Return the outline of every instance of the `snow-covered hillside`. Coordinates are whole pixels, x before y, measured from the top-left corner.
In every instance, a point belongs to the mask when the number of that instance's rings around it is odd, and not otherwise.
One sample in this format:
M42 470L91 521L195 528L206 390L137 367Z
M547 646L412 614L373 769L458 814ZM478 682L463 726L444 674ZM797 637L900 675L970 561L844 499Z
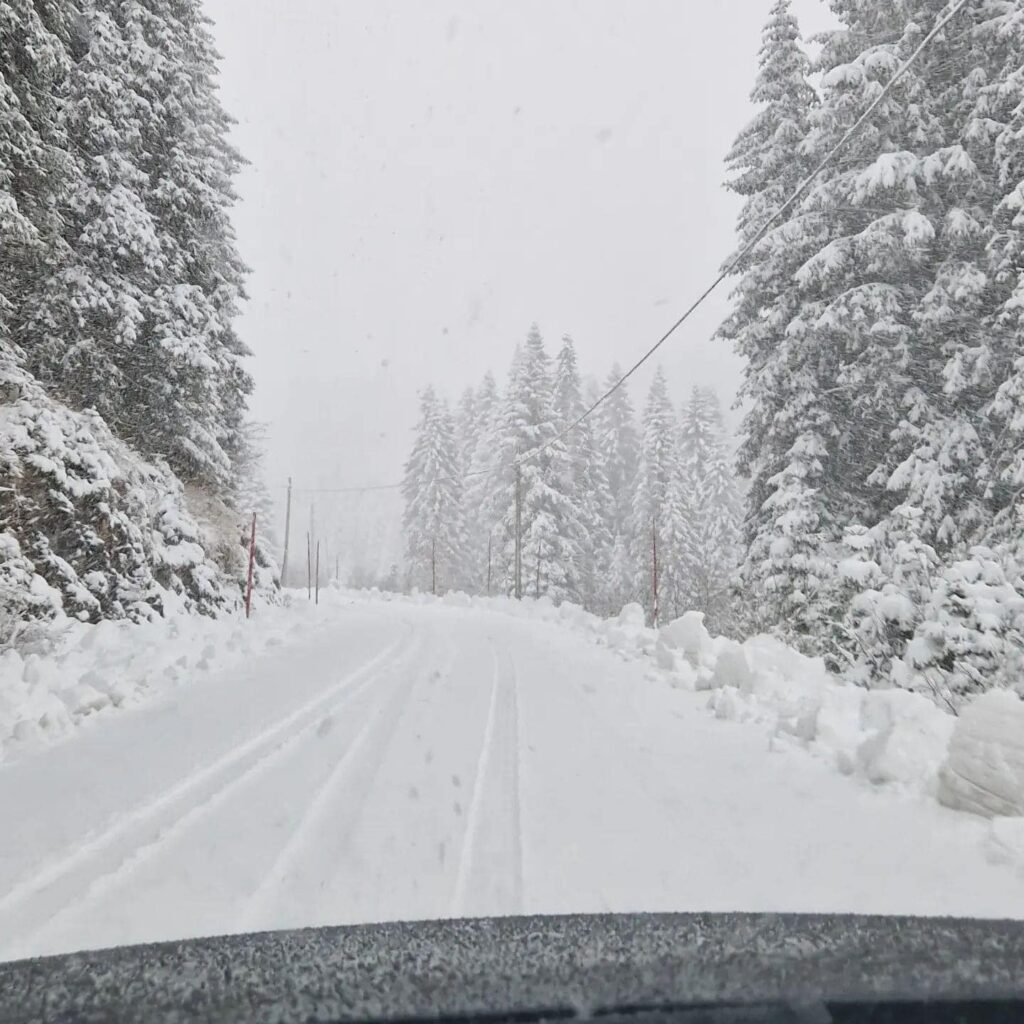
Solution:
M25 636L35 622L69 617L89 621L124 618L138 621L178 611L210 612L238 606L244 569L241 516L234 519L221 501L201 503L208 517L203 527L189 508L182 483L163 465L147 462L114 436L96 413L76 412L49 397L36 381L0 350L0 476L4 481L0 515L0 644ZM209 504L218 505L219 517L210 516Z

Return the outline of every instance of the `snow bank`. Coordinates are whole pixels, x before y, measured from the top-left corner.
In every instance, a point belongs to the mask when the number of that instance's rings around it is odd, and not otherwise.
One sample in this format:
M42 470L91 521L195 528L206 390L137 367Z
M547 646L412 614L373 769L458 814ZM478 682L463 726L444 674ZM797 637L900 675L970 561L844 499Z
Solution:
M268 649L299 640L308 626L331 621L329 604L317 609L304 600L270 604L257 599L252 621L237 614L213 618L185 613L141 623L108 620L93 624L66 619L48 635L49 649L37 654L8 648L0 654L0 761L58 740L86 721L115 708L130 706L177 685L198 683L214 672L252 660Z
M948 806L988 816L1024 817L1024 703L1013 692L993 690L978 697L961 712L952 735L947 759L941 771L939 799Z

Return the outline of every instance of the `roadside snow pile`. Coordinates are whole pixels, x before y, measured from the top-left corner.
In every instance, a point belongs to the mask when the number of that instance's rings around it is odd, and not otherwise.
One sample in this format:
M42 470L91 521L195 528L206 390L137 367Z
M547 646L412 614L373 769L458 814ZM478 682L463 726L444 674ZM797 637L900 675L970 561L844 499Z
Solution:
M961 712L950 742L948 759L941 770L940 800L948 806L987 816L1024 817L1024 703L1013 692L992 690L978 697Z
M174 686L195 683L218 671L249 662L268 649L300 640L308 628L330 623L330 610L287 600L282 604L257 603L251 623L238 614L212 618L184 613L143 623L104 621L92 624L64 619L50 639L55 648L40 654L8 649L0 653L0 760L58 740L96 714L138 703Z

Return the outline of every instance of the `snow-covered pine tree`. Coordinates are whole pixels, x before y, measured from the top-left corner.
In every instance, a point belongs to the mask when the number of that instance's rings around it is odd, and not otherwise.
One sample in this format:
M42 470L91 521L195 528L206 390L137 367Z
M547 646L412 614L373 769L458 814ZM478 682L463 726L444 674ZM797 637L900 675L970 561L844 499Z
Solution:
M402 490L405 502L404 521L408 575L412 586L427 592L444 593L458 584L461 577L465 535L463 517L463 480L452 413L444 400L439 398L431 386L421 396L420 415L412 452L406 464Z
M731 341L746 361L740 399L747 407L740 434L738 466L749 481L743 537L746 555L742 570L742 598L751 628L774 628L793 636L792 622L812 600L820 581L818 572L807 572L820 540L823 515L816 502L822 465L818 455L826 449L820 432L829 430L827 419L819 413L818 366L805 356L800 339L787 332L802 302L793 279L797 269L814 250L822 231L813 210L798 210L774 226L738 266L740 279L733 293L734 310L719 330L719 336ZM752 100L760 108L754 119L738 136L726 160L732 175L726 186L744 199L737 226L738 245L743 248L796 188L812 165L802 150L816 96L808 83L809 63L800 46L800 31L787 0L776 0L765 28Z
M574 598L590 610L606 611L606 584L612 552L612 539L609 526L612 510L611 492L596 446L593 427L588 418L566 436L565 441L569 461L570 481L569 499L573 508L578 534L574 539L577 552L575 571L577 592ZM575 348L572 337L565 335L558 355L555 374L554 407L558 431L563 431L578 420L585 410Z
M682 482L679 441L679 427L663 370L659 367L654 376L643 411L639 466L631 519L631 551L633 556L634 588L651 621L658 622L654 601L654 547L657 542L659 612L679 614L686 610L683 604L682 553L679 545L687 531Z
M151 181L141 166L144 122L150 115L149 103L139 95L130 58L130 46L121 26L110 14L91 5L87 8L88 48L71 67L62 114L62 129L67 137L74 174L63 200L66 243L61 249L59 262L27 299L19 338L29 357L29 366L43 384L76 407L94 409L129 442L136 432L128 417L129 393L136 387L127 362L151 320L148 308L167 271L156 224L146 205Z
M737 625L733 597L730 593L730 584L738 566L739 546L739 495L718 397L712 389L695 386L683 410L680 429L681 443L682 478L688 493L688 510L687 532L681 543L681 579L686 597L686 608L704 612L706 626L715 635L733 633Z
M234 483L232 461L239 449L250 380L241 363L246 351L233 330L246 272L237 254L229 214L234 198L232 181L241 161L225 140L229 124L215 92L216 54L197 0L85 0L81 16L86 43L68 78L61 127L67 138L73 173L63 199L66 243L50 273L28 299L20 336L35 374L76 406L96 408L123 438L148 456L164 456L182 477L226 496Z
M0 6L0 253L0 346L10 346L19 329L23 298L47 272L47 265L56 258L61 242L60 201L65 190L70 169L65 153L66 143L61 129L59 105L71 61L69 49L73 37L65 4L12 0Z
M558 434L553 399L554 385L550 360L536 323L530 328L525 344L517 348L496 429L493 462L490 521L497 525L501 541L500 561L505 593L514 592L516 479L515 460L537 450L539 454L522 461L520 486L522 517L522 579L524 596L547 596L556 601L574 598L576 591L574 572L577 559L576 538L580 529L569 494L571 477L566 446L562 439L539 451Z
M476 407L477 403L475 389L468 386L463 392L459 400L455 414L456 439L459 456L464 474L471 470L476 445L478 420Z
M498 443L496 434L501 408L501 400L493 373L488 371L474 393L473 422L466 435L464 456L467 474L464 491L466 534L466 572L468 587L475 593L486 594L489 589L499 591L499 547L502 541L498 522L493 517L495 513L492 497L497 482L490 472L495 468L495 455Z
M247 271L238 253L230 213L235 201L234 180L243 162L227 139L231 121L220 101L217 87L218 57L201 0L103 0L120 10L133 54L136 81L156 114L144 123L145 154L142 165L151 180L150 207L157 225L168 271L154 299L154 322L146 344L135 349L135 372L146 384L135 392L142 404L131 415L140 422L138 437L142 449L165 455L180 475L216 491L231 482L252 381L242 362L249 353L234 329Z
M971 552L999 516L1007 493L998 468L1005 441L996 406L1009 361L1000 355L1020 347L1013 327L995 312L1009 285L993 265L1001 191L997 138L1010 112L996 101L992 86L1007 73L1007 51L981 39L999 5L968 5L898 83L867 129L814 188L813 201L828 214L826 244L798 273L804 308L790 326L831 362L833 439L827 442L828 477L821 491L840 523L860 522L872 529L881 546L875 559L883 574L882 590L898 583L921 619L916 629L931 628L930 649L945 651L937 662L955 692L980 652L992 649L993 639L966 603L955 614L929 610L939 582L955 567L977 561ZM860 0L836 5L845 28L826 37L820 61L823 93L807 148L815 156L826 153L917 44L941 11L925 0L883 8ZM906 579L885 581L886 566L900 566L898 552L883 549L890 537L901 543L894 521L904 508L916 510L919 542L935 553L935 569L916 593L908 593ZM958 602L989 598L974 586L960 588ZM934 629L941 620L952 630L944 647ZM861 598L854 596L849 618L856 627ZM1009 222L1004 244L1021 228ZM1004 564L1003 577L1014 580L1017 570ZM845 654L863 659L859 647ZM907 648L920 652L916 637Z
M995 294L989 363L985 368L996 387L985 409L992 441L985 471L993 517L983 540L996 550L1010 580L1018 580L1024 568L1024 415L1024 354L1019 339L1024 336L1024 68L1020 57L1024 44L1024 14L1014 5L991 5L975 30L977 46L986 52L988 67L1000 66L999 74L989 73L974 95L974 108L966 133L990 151L995 163L992 168L996 197L992 233L987 242L988 272Z
M637 599L631 542L633 503L640 456L640 442L635 413L626 384L613 392L605 403L599 407L594 417L595 446L608 484L611 504L606 526L611 538L611 550L605 580L605 600L609 613L618 611L627 603ZM616 363L605 380L604 391L609 389L623 377L621 369Z
M263 423L249 421L244 424L235 461L236 485L233 506L237 510L243 536L242 546L247 548L250 539L251 517L255 513L257 520L257 567L260 571L259 585L272 586L280 576L276 553L281 550L277 524L278 503L267 484L264 471L264 462L267 428Z

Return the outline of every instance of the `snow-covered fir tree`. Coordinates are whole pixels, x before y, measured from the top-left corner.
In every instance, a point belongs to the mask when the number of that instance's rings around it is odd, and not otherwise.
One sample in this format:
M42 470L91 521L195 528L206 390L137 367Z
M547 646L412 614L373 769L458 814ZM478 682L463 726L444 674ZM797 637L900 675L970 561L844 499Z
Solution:
M607 607L607 579L611 565L612 545L611 521L613 512L610 488L596 446L593 427L590 420L584 420L565 437L569 466L569 498L573 512L573 524L577 530L575 563L576 593L573 598L591 609ZM558 431L564 431L577 422L585 411L580 374L573 339L565 335L557 359L555 375L554 407Z
M48 271L48 265L60 254L62 225L59 207L70 172L60 114L61 99L72 60L70 51L72 32L65 4L12 0L0 6L0 250L4 255L0 262L0 346L10 346L19 328L23 298Z
M403 522L406 542L407 569L411 585L426 592L443 593L458 586L461 577L465 535L463 516L463 481L453 416L445 401L438 396L431 386L421 396L419 421L415 429L415 438L411 454L406 464L402 490L405 501Z
M663 370L659 367L652 381L642 415L639 465L630 524L635 592L646 609L650 621L657 623L664 612L674 617L686 611L682 570L683 550L687 529L679 440L679 427ZM658 608L655 607L655 554L658 562Z
M637 598L631 541L633 504L640 453L640 442L635 413L627 386L623 384L615 390L597 410L594 417L595 446L608 484L611 506L608 522L611 544L605 589L605 599L610 611L615 611ZM616 364L609 373L604 386L605 393L622 378L621 368Z
M817 478L823 468L815 453L824 448L820 435L829 426L814 408L819 389L815 364L804 363L799 339L789 336L787 328L800 307L793 275L812 252L820 229L812 215L799 211L777 224L737 266L740 279L733 293L734 311L718 331L745 358L745 372L740 394L747 407L738 455L739 468L749 479L744 531L746 556L742 572L742 591L750 627L775 627L792 637L796 614L813 600L827 568L812 562L825 516L817 506ZM776 0L765 28L752 100L759 108L754 120L740 133L726 161L731 173L727 186L744 199L736 229L739 246L745 246L797 187L811 164L802 151L816 97L808 82L809 63L800 46L800 32L787 0Z
M464 490L466 534L466 585L471 591L483 594L498 587L497 568L500 560L495 546L501 540L492 499L495 483L492 473L496 467L495 459L498 442L496 433L501 412L501 400L494 375L488 371L474 392L473 422L465 437L464 460L467 475Z
M49 273L29 295L19 335L34 374L76 406L97 409L121 437L147 455L165 457L179 474L216 492L230 490L251 382L241 363L247 352L233 329L246 271L237 254L229 214L235 198L232 181L241 161L225 140L230 123L219 102L215 82L217 57L198 0L87 0L80 16L86 43L68 76L60 117L72 172L61 200L65 239Z
M571 479L569 457L565 442L559 439L554 403L554 382L550 359L536 323L530 329L525 344L517 348L495 429L492 461L495 471L492 476L487 518L500 542L496 565L506 593L514 593L515 569L517 488L521 512L522 592L531 596L547 596L556 601L577 597L577 547L580 525L570 497Z
M739 464L751 477L745 536L744 583L762 622L869 682L930 678L933 691L955 695L993 676L990 651L1016 649L1020 627L1016 596L1024 592L1016 549L1019 530L1019 358L1020 148L1020 17L1003 4L967 5L892 89L883 103L795 209L751 254L736 296L736 309L721 333L733 338L748 361L746 392L749 406ZM866 0L843 0L832 5L842 25L822 39L820 97L806 99L804 140L789 147L797 174L830 151L915 48L943 10L927 0L881 5ZM837 575L844 534L872 555L853 557ZM801 87L802 71L774 101L763 96L765 116ZM742 242L756 220L740 228ZM758 160L745 164L756 178Z
M704 612L706 626L715 635L736 632L735 596L729 590L737 566L739 553L739 495L718 397L713 390L695 386L682 412L680 432L683 487L686 493L687 528L680 554L685 608Z

